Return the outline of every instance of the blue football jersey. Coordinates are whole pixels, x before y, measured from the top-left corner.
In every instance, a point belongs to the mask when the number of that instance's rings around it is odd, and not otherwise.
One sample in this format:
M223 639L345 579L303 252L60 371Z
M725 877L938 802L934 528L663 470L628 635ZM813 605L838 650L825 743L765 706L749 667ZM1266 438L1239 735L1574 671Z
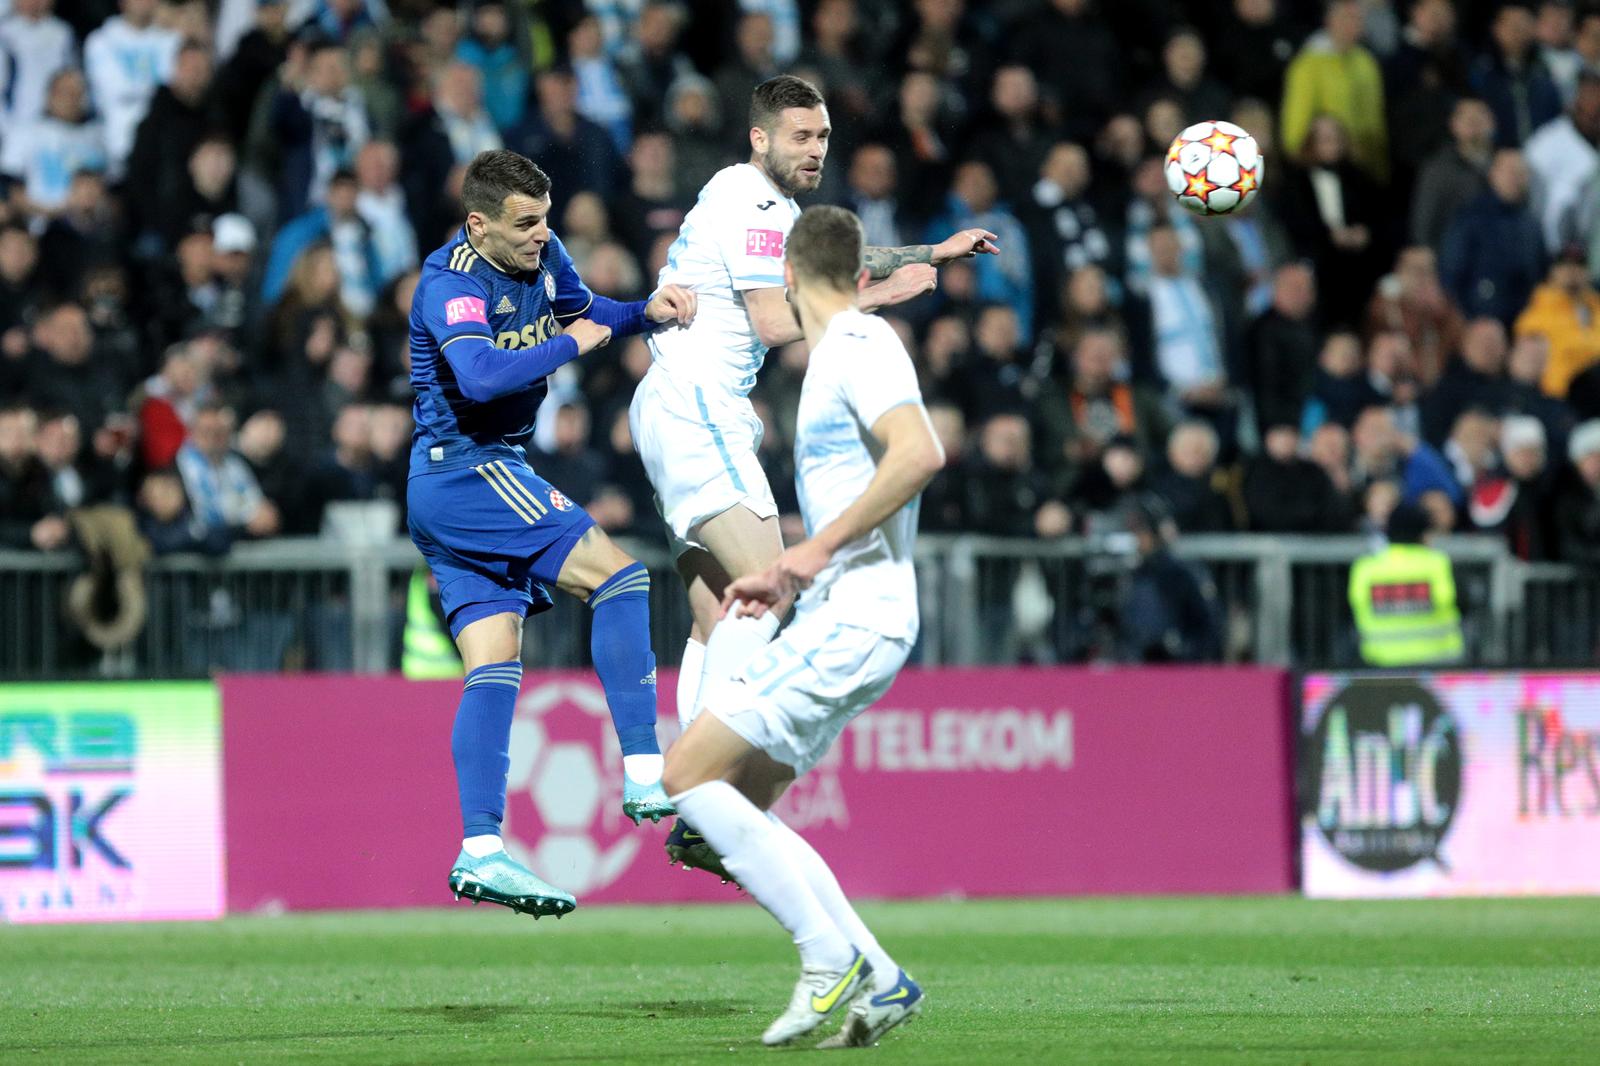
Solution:
M427 256L412 300L409 328L415 427L411 460L412 471L455 469L506 456L532 433L536 413L548 390L543 378L522 389L480 403L464 396L449 360L449 345L470 338L489 339L495 348L513 352L543 343L560 333L562 324L584 315L594 298L582 281L560 241L553 234L543 251L540 269L532 273L506 274L474 249L463 227L449 243Z

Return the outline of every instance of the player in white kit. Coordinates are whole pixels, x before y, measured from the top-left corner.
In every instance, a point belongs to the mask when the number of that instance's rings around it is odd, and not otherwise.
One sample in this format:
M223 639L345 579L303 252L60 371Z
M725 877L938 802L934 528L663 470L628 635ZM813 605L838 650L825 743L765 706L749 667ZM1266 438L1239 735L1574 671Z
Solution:
M822 1046L866 1045L922 1009L922 991L877 942L852 908L823 859L797 834L767 812L797 775L815 766L848 722L885 693L910 652L919 624L912 557L920 492L943 464L943 453L926 414L911 359L889 325L858 308L857 282L862 273L862 231L856 216L838 207L807 209L793 229L783 270L811 352L797 413L796 482L808 536L761 572L731 581L724 597L730 617L780 618L798 595L794 620L732 680L712 680L701 695L702 712L667 754L664 785L681 815L698 829L734 878L790 932L801 956L802 972L788 1009L764 1032L764 1043L783 1045L809 1032L848 1005L846 1025ZM725 625L712 636L714 656Z
M785 74L759 85L751 98L751 161L723 169L705 185L671 249L658 283L682 285L697 292L699 312L691 325L655 331L648 340L654 363L636 392L630 411L630 428L671 534L677 567L688 589L694 624L678 682L679 716L686 726L703 678L727 676L773 635L774 623L749 621L746 641L728 646L732 662L706 663L704 643L719 615L721 595L731 579L765 570L782 552L775 501L756 454L764 431L748 399L768 349L800 339L802 332L784 290L783 265L786 242L800 210L792 197L818 187L831 131L822 95L808 82ZM969 228L936 245L865 249L865 261L872 278L886 279L860 293L862 311L895 304L934 289L938 263L995 251L993 233Z

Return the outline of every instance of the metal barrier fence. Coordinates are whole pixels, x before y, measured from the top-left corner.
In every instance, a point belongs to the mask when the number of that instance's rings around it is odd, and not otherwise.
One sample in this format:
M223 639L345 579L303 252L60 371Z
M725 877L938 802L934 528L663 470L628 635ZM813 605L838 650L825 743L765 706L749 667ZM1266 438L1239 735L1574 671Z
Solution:
M146 576L147 623L131 647L113 656L91 649L64 608L83 562L71 553L0 552L0 680L94 676L200 676L219 671L319 670L381 672L398 668L407 583L420 560L408 541L358 546L310 538L239 544L225 559L173 556L154 561ZM1115 655L1116 618L1135 562L1129 543L1071 538L1051 542L948 535L918 540L918 569L924 627L912 660L927 665L1044 663L1110 659ZM1356 645L1346 594L1349 566L1370 545L1361 538L1222 535L1184 538L1177 551L1209 576L1223 621L1225 659L1297 666L1354 666ZM1491 537L1454 537L1440 543L1454 561L1472 665L1585 666L1600 660L1600 575L1558 564L1522 564ZM525 626L524 658L531 666L556 667L588 664L589 610L573 599L558 596L555 608ZM623 542L651 570L653 642L663 666L676 663L689 630L688 606L669 558L657 545Z

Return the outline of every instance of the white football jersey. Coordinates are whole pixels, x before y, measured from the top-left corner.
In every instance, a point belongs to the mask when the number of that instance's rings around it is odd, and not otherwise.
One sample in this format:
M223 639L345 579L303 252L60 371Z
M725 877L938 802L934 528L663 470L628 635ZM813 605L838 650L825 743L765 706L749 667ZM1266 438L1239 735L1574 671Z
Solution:
M695 290L698 301L697 315L689 326L654 330L647 337L654 360L673 376L706 389L743 397L753 388L767 351L751 325L742 294L751 289L783 287L783 258L786 240L801 210L793 199L784 197L755 166L747 163L721 169L702 189L695 206L686 217L658 279L658 285L678 284Z
M820 531L862 495L875 474L881 450L869 430L884 413L900 405L923 403L912 361L892 328L880 318L852 310L837 314L810 356L798 408L795 452L798 498L808 536ZM853 624L907 643L915 639L919 624L913 554L920 499L916 497L865 537L842 547L801 598L799 609L803 612L825 600L847 606Z

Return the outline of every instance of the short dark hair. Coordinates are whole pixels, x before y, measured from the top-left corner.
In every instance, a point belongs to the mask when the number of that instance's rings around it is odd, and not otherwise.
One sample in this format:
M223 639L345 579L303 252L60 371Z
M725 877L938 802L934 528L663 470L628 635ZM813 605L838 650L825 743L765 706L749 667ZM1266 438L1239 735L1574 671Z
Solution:
M770 130L781 112L790 108L812 108L824 106L824 99L820 91L811 83L791 75L778 75L758 85L752 95L749 116L749 126Z
M853 293L862 267L864 232L860 221L852 212L840 207L823 205L806 209L795 224L787 242L787 257L796 274Z
M522 194L536 200L550 194L551 184L549 177L527 157L513 151L501 149L480 152L468 166L463 180L462 199L466 212L480 214L492 219L499 219L506 197L515 194Z

